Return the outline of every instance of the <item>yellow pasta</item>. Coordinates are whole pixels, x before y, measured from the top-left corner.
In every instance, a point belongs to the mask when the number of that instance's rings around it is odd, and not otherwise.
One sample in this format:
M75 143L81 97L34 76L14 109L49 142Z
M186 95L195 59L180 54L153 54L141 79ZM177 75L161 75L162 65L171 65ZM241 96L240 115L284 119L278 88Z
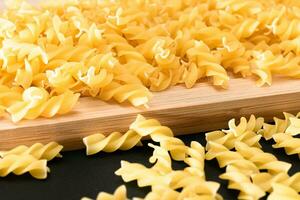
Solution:
M249 146L254 146L260 148L261 146L259 143L259 141L261 137L261 135L255 134L257 133L251 131L247 131L241 135L240 135L236 137L232 132L228 133L227 134L221 131L214 131L206 133L206 140L207 142L212 141L223 145L227 148L231 150L232 149L235 147L235 142L240 141L247 144Z
M292 188L298 192L300 191L300 181L299 183L300 178L300 174L299 172L291 176L290 176L286 173L279 173L275 175L271 175L270 173L264 172L260 172L262 173L254 174L251 177L251 178L254 184L255 184L265 191L266 191L270 192L272 189L272 185L276 183L278 183L283 184Z
M300 134L300 119L298 118L298 114L297 117L290 117L289 119L290 123L285 132L293 136L296 135Z
M63 146L55 142L51 142L45 145L44 145L40 143L36 143L29 147L24 145L21 145L14 148L8 151L1 151L0 154L1 157L4 158L7 156L12 155L21 155L19 156L26 155L30 155L36 158L37 159L45 159L48 161L49 161L56 157L62 157L60 153L58 153L62 150Z
M267 140L271 139L273 135L277 133L281 133L286 132L286 130L290 124L290 118L293 117L294 117L294 115L287 113L283 113L285 118L286 119L282 119L274 117L274 123L276 124L270 124L264 123L262 130L259 130L258 133L262 135Z
M186 152L187 148L183 142L180 139L173 137L173 133L171 129L165 126L162 126L159 121L158 121L154 119L147 119L140 115L138 115L135 121L130 125L130 129L131 129L137 132L138 134L146 136L146 135L150 135L151 139L156 142L160 143L162 147L170 151L171 155L174 160L183 160L186 156Z
M165 200L174 199L178 199L180 193L166 186L156 186L154 187L153 187L152 191L147 194L143 199L146 200ZM140 200L142 199L136 198L133 199L136 200Z
M263 152L262 150L256 147L250 147L244 143L238 142L235 145L235 149L246 159L254 163L259 169L263 169L268 170L268 172L272 174L276 174L284 171L286 174L291 167L291 164L286 162L280 161L278 161L276 157L272 154Z
M34 157L31 155L26 154L22 155L16 155L12 154L4 157L5 158L0 159L0 176L2 177L6 176L11 173L13 173L17 175L20 175L29 172L34 178L41 179L45 179L47 176L47 171L48 173L49 169L47 166L47 160L39 160Z
M229 180L229 183L228 188L233 189L239 190L240 192L238 199L259 199L264 196L265 196L265 192L257 185L251 182L251 180L249 176L242 171L237 167L233 167L229 164L226 168L226 172L220 175L221 180L222 179Z
M29 119L34 119L40 116L48 117L52 117L56 114L62 114L66 113L71 110L79 98L79 94L75 94L70 91L60 95L56 96L49 97L48 93L44 88L31 87L24 91L22 101L16 102L6 109L12 116L12 121L16 122L24 118Z
M256 119L254 115L251 115L248 122L247 119L245 117L241 117L240 122L237 126L235 123L235 119L231 119L228 123L229 130L224 130L222 131L228 134L229 133L233 133L234 136L239 136L247 131L249 131L256 132L260 130L263 125L264 121L264 119L262 118L258 118Z
M270 200L275 200L279 199L286 200L298 200L300 199L300 195L296 191L289 187L282 184L274 184L273 187L273 191L269 196L267 199Z
M209 142L208 143L208 150L205 156L206 159L209 160L216 158L221 168L231 165L243 166L247 169L254 172L258 172L258 170L254 163L244 158L240 153L235 151L231 151L221 144L219 144L211 141Z
M136 180L139 187L151 186L162 185L166 185L170 182L170 178L169 177L161 176L159 172L150 168L148 168L141 164L136 163L132 163L125 161L121 161L121 168L116 171L115 174L122 177L122 179L126 182L128 182Z
M295 138L288 134L283 133L279 133L274 135L273 134L273 138L276 143L277 144L272 145L273 148L284 148L287 154L290 155L294 154L298 154L299 159L300 157L300 140L299 138Z
M273 75L277 75L295 78L299 78L299 26L300 22L299 5L296 0L288 0L284 1L272 0L268 3L262 0L256 1L249 0L243 1L239 0L187 1L181 0L171 1L147 0L119 1L92 1L88 3L84 0L72 1L64 0L57 3L51 2L43 3L39 6L32 6L24 0L7 2L7 8L0 14L0 84L9 87L18 86L24 90L36 87L44 89L50 94L67 95L70 91L79 95L97 97L105 101L113 99L119 103L128 102L135 106L147 106L152 96L150 91L161 91L178 84L185 84L186 88L191 88L199 81L208 78L214 86L227 88L229 84L230 72L246 77L254 75L258 77L258 85L271 84ZM7 112L12 116L14 123L24 118L18 117L1 105L1 113ZM58 113L51 113L50 117ZM23 117L28 120L32 117ZM13 100L20 101L17 97Z
M155 163L152 169L158 172L163 175L170 173L172 170L172 162L170 157L168 151L158 146L151 144L147 144L154 149L153 154L149 159L150 164L151 163Z
M187 156L184 160L185 163L189 165L189 167L187 167L183 170L186 171L193 175L198 176L204 179L205 179L204 166L205 155L205 151L202 145L195 141L192 141L190 146L187 150L186 152Z
M111 194L104 192L100 192L97 196L96 200L125 200L129 199L127 197L126 187L123 185L121 186L120 186L115 190L113 194ZM84 198L80 199L83 200L92 200L89 198L84 197Z
M130 130L123 134L122 134L118 132L114 132L109 134L107 137L105 135L98 133L100 134L94 134L83 138L83 142L86 147L86 154L88 155L92 155L97 153L101 151L108 152L112 152L118 150L118 149L123 150L128 150L137 145L141 145L140 139L141 141L142 136L136 133L135 131Z

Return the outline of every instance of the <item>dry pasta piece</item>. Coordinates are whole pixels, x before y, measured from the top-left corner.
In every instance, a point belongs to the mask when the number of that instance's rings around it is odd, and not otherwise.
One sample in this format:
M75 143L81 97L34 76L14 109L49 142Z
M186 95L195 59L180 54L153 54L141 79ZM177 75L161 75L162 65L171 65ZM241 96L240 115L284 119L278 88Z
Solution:
M209 141L208 144L208 150L205 156L206 159L209 160L216 158L221 168L225 167L229 165L233 165L245 168L248 171L255 173L259 171L257 167L256 167L254 163L244 158L240 153L235 151L231 151L221 144Z
M151 186L160 185L166 185L170 182L170 178L168 177L161 176L156 170L149 168L148 168L141 164L136 163L132 163L125 161L121 161L121 168L116 171L115 174L122 177L122 179L126 182L128 182L136 180L139 187Z
M272 139L272 136L277 133L282 133L286 132L286 130L290 124L290 120L288 120L292 117L294 117L294 115L285 112L283 113L285 118L286 119L282 119L275 117L274 116L274 120L275 124L270 124L264 123L262 129L257 132L262 135L267 140Z
M70 91L57 96L49 97L49 93L44 89L35 87L31 87L25 90L23 94L22 101L12 104L7 110L12 116L12 121L17 122L24 118L27 119L34 119L40 116L47 117L51 117L57 114L63 114L69 112L74 106L79 98L79 94L75 94Z
M273 75L277 75L295 78L299 78L299 32L300 17L299 12L299 3L294 0L286 0L282 1L272 0L268 3L264 1L240 0L188 1L179 0L173 1L164 1L154 0L150 2L146 1L92 1L88 4L84 0L76 1L64 0L57 3L42 2L42 6L33 6L25 1L8 1L7 8L1 12L0 21L0 84L10 88L17 86L26 90L32 87L38 87L46 90L50 94L67 95L70 91L79 95L97 97L105 101L113 99L120 103L129 101L133 106L147 106L152 96L150 91L161 91L177 84L184 84L188 88L193 87L198 81L207 77L212 80L213 85L225 88L229 85L230 72L246 77L256 75L259 79L258 84L271 84ZM33 120L33 117L18 117L13 113L9 111L13 121L18 121L24 118ZM62 114L54 111L40 116L52 117L56 114ZM0 104L1 114L8 107ZM11 101L23 101L17 98ZM55 98L51 101L61 101Z
M113 194L111 194L104 192L100 192L97 196L96 200L125 200L129 199L127 197L126 187L123 185L121 186L120 186L115 190ZM80 200L92 200L89 198L85 197Z
M290 123L285 132L293 136L296 135L300 134L300 118L299 120L298 116L296 117L290 117L289 120Z
M141 115L138 115L135 121L130 125L130 129L135 131L141 135L150 135L151 139L156 142L159 142L162 148L164 148L170 151L171 155L174 160L183 160L186 156L186 152L187 148L183 142L180 139L173 137L173 133L171 129L165 126L162 126L159 121L158 121L154 119L148 119L148 120Z
M154 145L150 143L150 144L147 145L151 147L154 149L153 154L149 159L150 164L151 163L155 163L152 169L163 175L170 173L172 170L172 162L170 157L168 151L159 146Z
M261 118L257 118L253 115L251 115L248 122L245 117L241 117L240 122L237 126L235 123L235 119L231 119L228 123L229 130L224 130L222 131L228 134L229 133L233 133L234 136L237 137L241 135L247 131L257 132L258 131L262 128L264 121L264 119L260 117Z
M300 195L296 191L289 187L283 184L273 184L273 192L269 195L267 199L270 200L275 200L279 199L284 200L298 200L300 199Z
M132 148L137 145L141 145L140 139L143 137L136 132L132 130L130 130L123 134L116 132L111 133L107 136L104 135L100 133L91 135L84 138L83 137L83 142L86 147L86 154L88 155L92 155L97 153L101 151L107 152L111 152L115 151L119 149L122 150L128 150Z
M165 200L174 199L178 199L180 193L166 186L156 186L154 187L153 187L152 191L147 194L143 199L146 200ZM142 200L139 198L134 198L134 200Z
M59 153L63 148L63 146L55 142L51 142L45 145L44 145L40 143L36 143L29 147L24 145L21 145L14 148L8 151L1 151L0 154L1 157L4 158L7 156L12 155L21 155L19 156L26 155L31 155L37 159L45 159L48 161L49 161L56 157L61 157L63 156Z
M280 173L282 172L287 173L290 168L291 168L291 164L286 162L280 161L272 154L263 152L261 149L254 147L250 147L247 145L241 142L237 142L236 141L235 146L236 151L240 153L244 158L254 163L259 169L263 169L268 171L269 173L274 174Z
M185 163L189 165L189 167L187 167L183 170L188 172L191 174L202 178L205 179L204 165L205 155L205 150L203 146L199 143L195 141L192 141L189 148L188 148L186 152L187 156L184 160Z
M255 134L257 133L251 131L247 131L237 137L231 132L229 133L225 133L222 131L214 131L206 133L206 141L208 142L210 141L218 143L223 145L230 150L234 148L235 144L235 142L240 141L247 144L249 146L254 146L260 148L261 148L261 144L260 146L259 141L261 137L261 135Z
M275 175L265 172L260 172L262 173L254 174L251 177L253 183L257 185L262 189L265 191L269 192L272 191L272 186L274 183L278 183L283 184L292 188L298 192L300 191L300 174L299 172L291 176L290 176L286 173L279 173Z
M22 155L16 155L12 154L4 157L5 158L0 159L0 176L3 177L7 176L8 174L13 173L17 175L20 175L29 172L34 178L41 179L45 179L47 176L47 171L48 173L49 169L47 166L47 160L43 159L44 160L39 160L34 157L31 155L26 154Z
M295 138L292 136L288 134L284 133L280 133L273 135L273 138L276 143L277 144L272 145L273 148L284 148L286 153L289 155L296 154L298 154L299 159L300 157L300 140L299 138Z
M147 104L151 98L152 96L150 92L149 92L147 88L140 84L127 84L123 85L116 82L113 82L108 85L102 89L99 95L99 98L103 100L109 100L113 98L114 99L118 102L121 103L125 101L128 101L135 106L147 106Z
M238 199L259 199L264 196L265 196L265 192L257 185L251 182L251 180L249 176L242 171L240 171L238 167L233 167L232 165L228 165L226 168L226 172L220 175L220 178L223 179L228 180L229 182L228 188L233 189L241 191L240 192Z

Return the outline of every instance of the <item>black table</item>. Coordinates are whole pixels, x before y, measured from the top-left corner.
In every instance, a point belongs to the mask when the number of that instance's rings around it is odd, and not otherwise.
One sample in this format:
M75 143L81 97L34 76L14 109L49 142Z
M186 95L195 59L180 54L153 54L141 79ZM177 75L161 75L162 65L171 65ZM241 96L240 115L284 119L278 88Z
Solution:
M68 152L63 152L63 159L56 159L50 162L49 165L51 172L46 180L35 180L28 174L20 176L10 175L4 178L0 178L0 200L24 200L28 199L35 200L78 200L85 196L95 198L99 191L113 192L115 188L124 183L121 178L113 173L120 167L120 161L123 160L141 163L150 166L148 159L152 154L152 148L145 145L142 147L136 147L129 151L118 151L114 153L100 153L96 155L87 157L84 150ZM216 159L205 163L206 179L219 182L221 185L219 192L225 199L236 199L238 191L226 189L227 182L218 178L219 175L224 172L225 168L219 169ZM283 149L272 149L272 141L267 141L261 139L264 151L272 153L280 160L289 162L293 164L290 174L300 171L300 161L297 155L289 156L285 154ZM144 197L150 190L150 188L138 188L135 182L126 183L129 197ZM180 137L188 144L193 140L199 141L203 145L205 145L204 134L199 134ZM173 161L173 169L181 169L185 167L185 164ZM146 144L147 140L142 143Z

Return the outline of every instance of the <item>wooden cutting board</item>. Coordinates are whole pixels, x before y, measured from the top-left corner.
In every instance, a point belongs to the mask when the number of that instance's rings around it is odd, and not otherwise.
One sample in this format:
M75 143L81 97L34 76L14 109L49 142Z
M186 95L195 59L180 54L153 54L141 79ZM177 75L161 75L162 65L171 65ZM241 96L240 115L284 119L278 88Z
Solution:
M21 144L29 145L38 142L46 143L52 141L56 141L64 145L66 150L83 148L82 137L98 132L108 134L114 131L127 131L129 125L135 118L138 113L142 114L147 117L152 117L160 120L163 125L170 126L176 135L195 133L222 128L226 128L227 121L233 117L248 116L252 114L265 117L268 121L274 116L282 116L282 111L295 113L299 110L300 104L300 80L285 80L281 79L275 80L272 86L268 87L256 87L254 80L244 79L231 79L229 89L226 90L213 88L209 83L200 83L191 89L187 89L182 86L176 86L164 92L154 93L154 97L149 104L150 109L139 109L126 104L120 105L114 102L104 102L98 99L88 98L82 98L73 111L67 115L59 116L49 119L41 118L34 120L24 120L15 125L8 119L0 120L0 150L8 149Z

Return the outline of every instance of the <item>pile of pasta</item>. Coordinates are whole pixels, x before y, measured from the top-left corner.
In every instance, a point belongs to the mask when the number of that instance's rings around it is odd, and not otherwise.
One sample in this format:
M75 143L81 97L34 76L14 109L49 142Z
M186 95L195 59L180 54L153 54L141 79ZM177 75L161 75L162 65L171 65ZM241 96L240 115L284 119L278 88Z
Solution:
M257 77L259 85L271 84L273 75L295 78L300 78L300 4L298 0L135 0L74 0L44 1L38 7L21 0L6 0L7 8L0 13L0 115L9 115L14 123L23 119L34 119L40 116L48 117L69 112L74 107L80 96L90 96L107 101L112 99L120 103L128 102L135 106L146 106L152 96L151 91L161 91L177 84L183 84L190 89L199 81L208 79L214 86L227 88L230 73L245 77Z
M97 133L83 138L83 142L86 148L86 155L92 155L102 152L113 152L119 150L128 150L136 146L140 146L146 143L153 149L153 153L149 160L151 167L147 167L139 163L133 163L126 161L121 161L121 167L114 173L127 182L136 181L138 187L151 187L151 191L142 199L149 200L178 200L195 199L204 200L223 199L218 192L220 184L206 179L204 169L206 160L216 159L220 168L225 168L225 172L218 177L228 181L228 188L240 191L237 199L257 200L269 194L267 200L300 200L300 172L290 175L289 170L292 164L278 160L275 155L265 152L259 142L262 137L266 140L274 139L273 148L284 148L288 155L296 154L300 157L300 138L296 137L300 132L300 112L296 116L285 112L284 119L275 118L272 124L265 123L262 117L257 118L252 115L248 120L243 116L237 124L234 118L228 122L228 129L213 131L205 134L206 146L202 146L199 142L193 141L187 145L180 139L175 137L172 131L169 127L161 125L157 119L147 119L141 115L137 116L134 122L129 126L129 130L125 133L115 132L108 134ZM11 173L18 175L28 172L34 177L40 179L46 178L48 169L46 163L56 157L61 157L60 152L63 147L54 141L46 145L37 143L30 147L24 146L19 146L9 151L0 151L0 176L3 177ZM97 200L128 200L125 185L117 188L113 195L101 191L97 196ZM171 167L173 161L186 163L186 167L180 170L175 170ZM140 141L145 137L150 138L150 141ZM91 200L85 197L81 200ZM137 200L142 198L133 198Z

